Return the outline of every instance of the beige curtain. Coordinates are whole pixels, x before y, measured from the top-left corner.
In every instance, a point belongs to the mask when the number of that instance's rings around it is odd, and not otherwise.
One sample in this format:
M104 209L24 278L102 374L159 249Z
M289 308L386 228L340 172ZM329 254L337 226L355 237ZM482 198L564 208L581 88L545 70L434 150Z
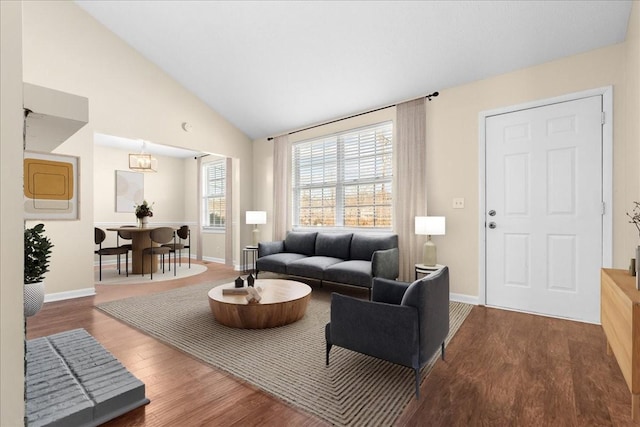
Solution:
M425 236L416 236L414 228L414 216L426 216L427 212L426 183L426 121L425 98L420 98L397 105L396 144L396 167L397 185L395 209L395 229L399 239L400 263L400 280L413 281L414 277L414 264L420 262L421 253L417 249L425 243Z
M291 147L288 139L288 135L285 135L274 138L274 151L273 182L274 186L273 191L274 200L273 207L273 240L282 240L286 237L286 233L290 227L290 211L289 207L290 189L290 161Z

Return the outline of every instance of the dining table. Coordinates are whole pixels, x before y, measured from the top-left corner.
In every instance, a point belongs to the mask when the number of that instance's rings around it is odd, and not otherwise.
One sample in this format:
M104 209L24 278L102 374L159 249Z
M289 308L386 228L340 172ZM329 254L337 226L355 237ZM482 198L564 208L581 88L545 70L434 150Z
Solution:
M131 272L134 274L144 274L158 271L158 255L143 255L143 254L143 250L152 246L150 232L155 229L164 227L158 226L146 225L144 226L126 227L126 226L106 228L109 231L113 231L118 232L123 231L131 233L132 239L132 268ZM143 269L143 256L145 257L144 260L144 272ZM153 243L153 246L159 246L157 243Z

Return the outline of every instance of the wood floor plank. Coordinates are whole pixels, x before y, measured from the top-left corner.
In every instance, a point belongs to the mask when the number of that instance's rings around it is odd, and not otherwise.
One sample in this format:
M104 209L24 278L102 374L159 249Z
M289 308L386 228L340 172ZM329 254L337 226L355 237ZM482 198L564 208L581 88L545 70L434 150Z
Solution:
M630 395L615 359L607 355L604 335L600 326L476 306L447 348L445 361L439 360L421 387L421 400L412 399L396 423L401 426L505 426L633 426L630 416ZM27 320L27 339L34 338L76 328L84 328L90 333L145 384L151 403L109 422L106 426L143 426L147 427L182 426L274 426L289 425L317 427L327 425L322 420L294 408L251 385L159 341L97 310L94 306L103 302L168 290L237 276L237 272L226 266L210 263L205 273L183 279L137 285L96 285L96 296L46 303L41 312ZM335 291L366 295L358 290L336 285Z

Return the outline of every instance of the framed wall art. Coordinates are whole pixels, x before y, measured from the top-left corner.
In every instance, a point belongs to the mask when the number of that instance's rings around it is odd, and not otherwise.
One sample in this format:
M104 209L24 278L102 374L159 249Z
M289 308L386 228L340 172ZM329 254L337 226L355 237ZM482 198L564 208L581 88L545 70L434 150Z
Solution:
M126 171L116 170L116 212L120 212L133 213L135 210L135 205L142 203L144 196L144 173Z
M25 151L23 162L24 171L23 176L24 211L25 219L50 220L77 220L79 212L78 171L79 161L78 157L49 153L42 153Z

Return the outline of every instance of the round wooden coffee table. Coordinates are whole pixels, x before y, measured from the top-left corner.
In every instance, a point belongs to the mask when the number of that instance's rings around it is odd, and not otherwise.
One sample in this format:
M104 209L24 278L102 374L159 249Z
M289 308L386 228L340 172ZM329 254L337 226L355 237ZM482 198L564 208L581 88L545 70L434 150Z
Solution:
M235 288L235 283L229 283L212 288L208 294L210 308L216 320L220 323L229 327L251 329L258 329L276 327L292 323L304 317L311 293L311 288L306 284L291 280L269 279L257 279L254 287L262 287L260 303L248 303L244 295L223 295L222 290L226 288Z

